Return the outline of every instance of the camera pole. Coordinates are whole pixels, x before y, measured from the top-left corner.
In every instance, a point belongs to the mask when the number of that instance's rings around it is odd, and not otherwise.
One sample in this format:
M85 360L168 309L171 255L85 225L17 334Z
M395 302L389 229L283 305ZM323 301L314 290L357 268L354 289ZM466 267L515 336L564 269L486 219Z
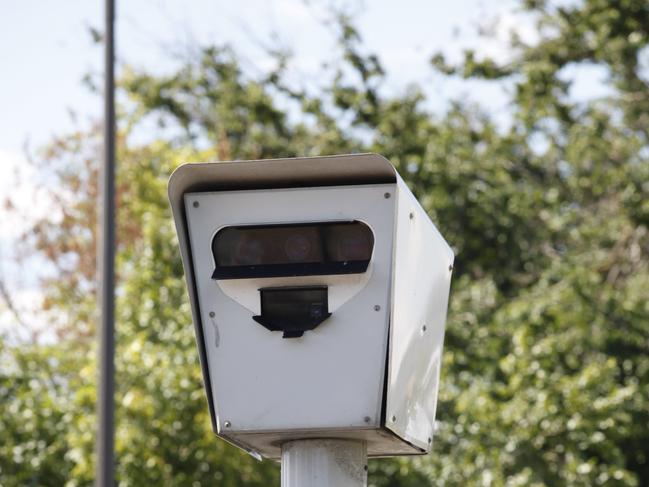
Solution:
M102 211L98 244L98 256L100 281L99 294L99 301L101 309L101 319L99 333L99 381L97 403L98 428L97 435L97 458L95 484L98 487L112 487L114 483L114 354L115 345L114 326L115 298L114 294L115 280L115 121L114 94L114 34L115 0L105 0L105 28L104 123L104 157L101 178Z
M310 439L308 440L297 440L288 442L282 446L281 467L281 487L367 487L367 451L366 442L359 440L321 439Z

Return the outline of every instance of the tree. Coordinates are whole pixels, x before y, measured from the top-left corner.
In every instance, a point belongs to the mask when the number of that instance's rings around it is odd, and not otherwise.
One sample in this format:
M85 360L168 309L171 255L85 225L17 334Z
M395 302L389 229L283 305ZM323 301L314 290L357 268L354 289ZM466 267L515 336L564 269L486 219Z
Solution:
M457 252L438 409L439 428L430 457L370 463L370 484L383 487L442 485L649 485L649 306L645 295L649 285L649 141L647 68L641 62L649 43L649 9L643 0L591 0L559 7L547 2L527 0L521 6L537 21L540 40L529 46L513 35L510 60L503 64L469 51L460 65L450 66L440 54L432 57L434 67L447 75L512 83L511 123L504 129L479 107L457 100L443 116L427 112L423 87L387 97L381 87L386 75L377 56L367 53L350 19L339 15L337 25L343 63L331 72L332 83L323 88L294 86L286 81L287 57L278 52L276 68L256 79L241 69L235 52L227 48L197 47L196 54L171 75L157 76L131 68L124 73L120 88L128 100L121 112L119 151L117 414L118 479L126 485L167 484L269 485L278 482L278 469L267 461L259 464L213 437L209 427L179 256L166 199L166 181L173 168L185 161L245 159L367 151L384 153L396 166ZM61 334L55 345L23 347L2 345L0 439L0 481L3 485L42 484L88 484L92 478L95 372L91 337L94 326L94 219L97 131L93 129L56 140L42 158L57 186L53 218L39 220L25 240L60 271L47 285L46 307ZM567 68L587 63L608 71L612 95L583 103L572 100Z

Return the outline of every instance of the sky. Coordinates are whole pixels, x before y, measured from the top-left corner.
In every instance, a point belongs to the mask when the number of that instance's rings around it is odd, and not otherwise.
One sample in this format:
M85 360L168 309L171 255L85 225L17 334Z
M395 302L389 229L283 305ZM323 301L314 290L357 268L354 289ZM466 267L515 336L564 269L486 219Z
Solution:
M243 0L236 2L221 0L116 0L117 73L127 64L161 74L177 66L189 46L200 44L231 45L243 59L244 67L252 74L264 72L271 64L266 47L279 45L293 52L292 74L297 80L316 76L322 62L332 61L334 39L327 23L331 6L342 7L353 16L367 49L378 54L388 73L387 90L401 91L412 83L418 83L428 92L432 110L443 110L451 98L471 98L495 113L507 111L506 98L501 87L485 84L465 85L435 74L428 63L432 53L443 52L451 59L458 59L464 47L472 47L499 60L507 59L506 41L511 29L516 29L523 39L533 43L536 34L529 19L515 12L516 2L512 0L372 0ZM35 193L28 181L35 177L26 163L26 151L35 155L55 134L63 134L101 117L102 103L100 96L85 87L81 80L87 75L101 77L103 56L101 45L93 44L89 30L103 28L103 0L67 0L56 2L23 0L4 3L0 19L0 201L9 198L27 217L47 214L47 198ZM27 312L38 295L36 272L26 272L18 267L13 257L15 239L30 218L11 218L0 208L0 279L11 282L18 308ZM478 26L492 26L496 37L489 40L477 38ZM8 316L0 311L0 329ZM22 175L19 185L15 173Z
M241 53L250 69L261 71L268 67L269 59L261 47L277 42L295 51L295 64L301 72L314 72L331 51L333 39L324 24L328 16L326 5L344 4L356 17L366 45L379 54L391 74L391 82L396 88L414 81L430 82L433 74L426 61L438 50L455 53L475 39L473 34L478 23L510 11L515 3L509 0L457 0L450 2L415 0L388 1L350 0L344 2L309 0L246 0L239 2L216 0L130 0L126 2L117 0L117 52L119 65L126 63L158 72L173 69L186 45L200 43L230 44ZM67 0L60 2L24 0L5 5L0 21L0 58L3 68L0 95L0 152L21 153L26 142L35 147L47 141L53 134L65 132L74 126L69 113L75 112L80 120L101 116L101 99L82 86L81 79L88 73L101 74L102 48L93 44L88 31L90 27L101 29L103 25L103 2L99 0ZM491 51L497 51L496 42Z

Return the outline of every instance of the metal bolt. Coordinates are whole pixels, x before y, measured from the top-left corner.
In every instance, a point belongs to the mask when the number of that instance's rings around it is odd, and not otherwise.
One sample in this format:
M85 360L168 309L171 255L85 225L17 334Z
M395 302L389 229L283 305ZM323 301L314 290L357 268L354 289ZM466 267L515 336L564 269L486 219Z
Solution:
M385 199L389 199L391 196L391 194L387 192L385 194L384 192L384 197Z
M230 428L231 427L231 423L230 421L226 421L225 420L224 425L226 428Z
M423 325L421 329L423 333L424 332L427 330L427 326L425 325Z
M214 311L210 311L209 314L210 317L213 318L215 317L215 313Z
M394 414L391 418L392 423L393 422L396 422L396 418L397 419L395 415Z
M371 419L369 416L365 416L364 418L364 422L366 423L370 423Z
M374 308L375 311L378 311L382 308L378 305L375 305Z
M414 212L410 212L409 214L409 218L412 220L413 220L415 215L414 216Z
M199 202L198 201L194 201L193 203L193 207L196 208L200 207L199 206Z
M450 265L449 265L448 269L449 271L453 271L454 268L452 264Z

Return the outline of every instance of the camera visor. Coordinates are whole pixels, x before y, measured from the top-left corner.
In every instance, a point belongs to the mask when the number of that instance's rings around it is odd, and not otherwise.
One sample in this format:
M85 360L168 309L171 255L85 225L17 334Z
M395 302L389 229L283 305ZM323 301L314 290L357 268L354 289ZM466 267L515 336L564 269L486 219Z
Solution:
M216 265L212 279L228 279L362 273L366 271L372 254L374 239L372 232L366 224L358 221L348 222L327 222L254 226L239 226L225 227L218 231L212 242L212 251Z

